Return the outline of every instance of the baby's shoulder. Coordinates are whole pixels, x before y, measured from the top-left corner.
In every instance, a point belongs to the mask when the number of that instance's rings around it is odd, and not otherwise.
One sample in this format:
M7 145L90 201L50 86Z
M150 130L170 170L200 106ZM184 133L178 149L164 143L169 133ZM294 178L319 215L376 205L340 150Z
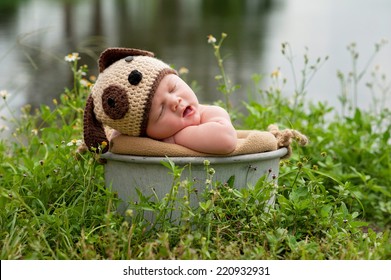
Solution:
M227 113L227 111L223 108L219 106L215 105L200 105L203 107L202 110L203 112L212 113Z
M207 118L207 119L215 117L220 117L229 118L229 115L227 111L223 108L219 106L213 105L202 105L202 109L201 113L203 117Z

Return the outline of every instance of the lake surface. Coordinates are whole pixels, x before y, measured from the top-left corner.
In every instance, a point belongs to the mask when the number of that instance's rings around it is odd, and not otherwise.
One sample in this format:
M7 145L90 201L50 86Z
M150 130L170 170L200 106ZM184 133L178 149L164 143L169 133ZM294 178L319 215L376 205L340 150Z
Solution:
M37 106L42 103L49 104L67 87L72 86L72 76L63 56L78 51L90 69L90 74L97 74L96 61L100 52L106 47L119 46L145 49L155 52L156 56L178 69L183 66L189 69L188 80L198 81L197 93L201 102L209 103L223 97L216 89L217 84L214 77L219 74L211 45L207 43L207 35L212 34L218 39L223 31L228 34L222 48L227 72L233 83L243 85L236 93L235 105L246 99L252 86L250 77L255 73L267 75L277 68L288 81L284 89L287 98L291 97L294 89L290 65L281 53L281 42L289 42L295 55L294 62L299 78L306 46L311 60L329 55L329 59L314 77L308 88L308 99L325 102L333 106L339 106L338 97L341 91L336 73L339 69L347 73L351 68L351 60L346 46L352 42L356 42L359 55L358 69L363 69L374 50L374 45L383 38L391 39L391 1L385 0L246 0L242 1L232 0L163 0L159 1L147 0L132 1L120 0L82 0L76 1L30 0L0 1L0 72L0 90L6 90L10 93L9 102L14 109L27 103ZM391 42L380 52L368 69L372 70L377 64L386 75L389 83L391 76ZM363 78L359 93L358 105L366 108L370 106L372 98ZM0 103L0 115L8 115L2 103ZM269 82L266 77L262 86L267 87Z

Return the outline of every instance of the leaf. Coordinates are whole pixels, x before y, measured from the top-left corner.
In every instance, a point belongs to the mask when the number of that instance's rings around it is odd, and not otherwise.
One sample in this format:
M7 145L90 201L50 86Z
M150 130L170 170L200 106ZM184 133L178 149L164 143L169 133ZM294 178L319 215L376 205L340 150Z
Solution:
M243 198L243 194L238 190L234 188L233 191L232 191L235 196L239 198Z
M323 172L316 170L312 170L312 174L313 173L323 176L332 180L336 182L338 185L343 186L344 184L345 183L341 183L343 182L337 179L337 178Z
M349 213L345 203L343 202L341 202L341 206L340 207L341 211L345 218Z
M388 129L383 133L382 138L382 142L387 143L388 143L388 142L390 139L390 130Z
M329 216L329 214L333 207L331 206L333 205L326 205L322 207L320 211L321 216L325 218Z
M201 208L202 209L206 212L208 211L211 206L211 202L212 204L211 200L209 200L205 202L199 202L199 205Z
M360 127L362 124L362 117L361 110L357 108L355 111L354 117L353 119Z
M353 221L348 224L354 228L362 227L367 226L368 226L368 223L363 221Z
M174 171L175 167L175 163L167 157L166 156L166 161L161 161L161 164L172 171Z
M235 175L233 175L228 179L227 184L229 187L233 188L235 180Z
M282 195L279 195L277 199L277 200L280 205L282 211L284 211L290 204L289 200Z

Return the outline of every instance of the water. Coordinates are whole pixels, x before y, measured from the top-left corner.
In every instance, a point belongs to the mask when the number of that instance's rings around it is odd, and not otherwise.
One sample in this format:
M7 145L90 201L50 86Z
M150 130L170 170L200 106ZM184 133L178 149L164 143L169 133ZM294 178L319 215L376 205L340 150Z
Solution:
M216 82L214 78L218 71L211 46L207 44L207 35L212 34L219 39L221 32L226 32L228 36L223 46L227 72L233 83L242 85L235 99L235 105L247 98L251 84L251 74L256 73L267 74L278 68L289 81L284 90L287 97L292 96L294 87L289 65L280 52L281 42L289 42L296 56L294 61L299 75L304 49L308 46L310 58L329 56L329 60L315 76L308 88L308 98L317 101L327 102L332 106L338 106L339 84L336 74L338 69L347 72L352 66L346 47L350 42L356 42L360 53L359 68L363 67L373 52L374 44L382 38L391 39L391 2L387 0L266 0L262 1L252 0L237 1L233 0L163 0L159 1L147 0L132 1L120 0L82 0L78 1L26 0L10 1L0 0L0 90L6 90L10 93L9 104L15 109L27 103L37 106L42 103L49 104L67 87L72 85L71 71L64 59L65 54L77 51L83 58L82 62L90 66L90 74L97 74L96 61L100 52L106 47L119 46L139 48L153 51L160 58L178 68L185 67L189 69L188 80L198 81L198 95L201 102L209 103L222 97L216 89ZM370 69L379 64L387 76L391 78L391 44L388 44L378 55ZM363 80L358 102L361 107L369 107L372 97L365 89ZM0 115L8 116L4 106L0 103Z

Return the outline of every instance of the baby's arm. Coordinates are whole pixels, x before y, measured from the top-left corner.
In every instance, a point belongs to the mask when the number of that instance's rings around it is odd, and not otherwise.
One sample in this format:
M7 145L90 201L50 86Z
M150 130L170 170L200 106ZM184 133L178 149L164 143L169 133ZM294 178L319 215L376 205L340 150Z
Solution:
M231 152L236 148L237 140L237 134L232 124L228 113L223 108L216 106L203 106L203 110L201 118L201 123L198 125L189 126L181 130L173 136L174 143L181 145L200 152L215 154L227 154Z

